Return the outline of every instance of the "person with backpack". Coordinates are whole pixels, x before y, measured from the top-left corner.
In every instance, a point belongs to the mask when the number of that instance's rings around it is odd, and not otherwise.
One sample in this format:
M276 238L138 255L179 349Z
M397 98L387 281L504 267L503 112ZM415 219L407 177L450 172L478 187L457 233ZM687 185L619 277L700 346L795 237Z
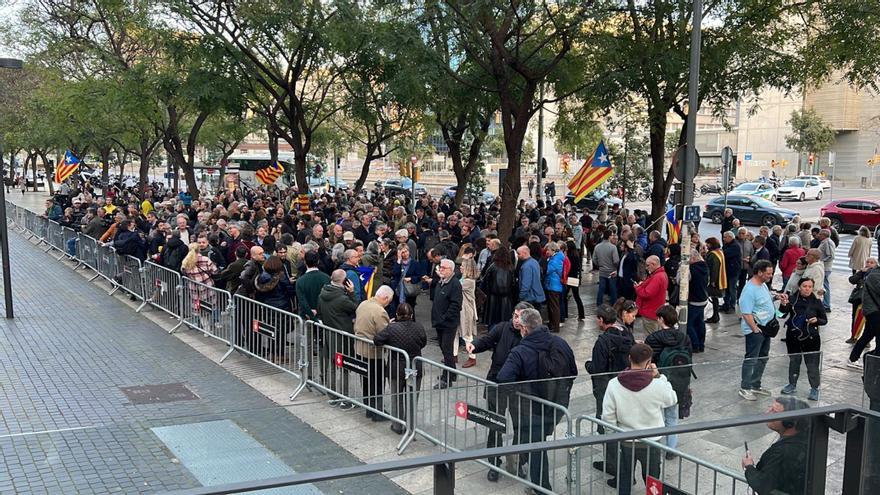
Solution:
M678 420L689 416L689 410L692 400L689 388L693 362L692 357L693 353L692 342L686 333L677 328L678 316L677 311L672 306L667 304L658 309L657 314L661 329L651 334L646 338L645 343L650 346L653 352L652 361L657 364L662 375L666 376L676 394L677 405L665 408L663 412L665 426L674 426L678 424ZM677 448L677 435L668 435L666 439L666 445L671 448ZM666 452L666 459L673 459L672 452Z
M497 383L506 383L528 381L523 392L565 407L569 405L571 387L578 372L573 351L564 339L551 333L543 323L540 313L533 309L523 309L520 314L520 331L522 338L519 345L513 348L497 376ZM556 408L536 406L531 408L531 414L519 424L519 441L527 443L544 441L555 429L556 424L561 418ZM549 480L550 467L546 451L529 452L529 478L531 482L552 492ZM525 411L520 410L521 418Z
M605 421L614 425L623 431L629 431L664 427L664 409L674 406L677 401L677 396L667 377L659 373L656 365L652 361L653 352L650 346L638 342L630 350L629 355L630 367L609 383L604 399L602 415ZM632 491L633 468L637 459L641 465L641 477L644 481L649 474L657 479L660 475L660 454L643 442L624 442L620 452L619 472L615 478L606 481L611 488L618 488L619 495L630 495ZM643 440L659 441L660 437L651 437Z
M600 420L603 407L603 401L608 384L617 373L623 371L629 365L628 358L629 351L635 342L632 332L618 319L618 313L612 306L602 305L597 310L596 321L601 333L598 337L592 351L591 359L585 363L586 370L591 376L597 416ZM606 452L606 461L593 461L594 468L612 475L616 472L616 448L608 448ZM597 428L599 433L604 433L604 429L601 425ZM633 310L631 313L634 320L636 311L632 303Z

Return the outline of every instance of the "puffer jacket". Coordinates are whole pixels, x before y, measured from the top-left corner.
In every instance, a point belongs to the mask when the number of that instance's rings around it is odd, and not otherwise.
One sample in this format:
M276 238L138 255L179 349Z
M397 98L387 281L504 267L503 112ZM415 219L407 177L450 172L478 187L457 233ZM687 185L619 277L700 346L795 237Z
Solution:
M272 275L264 270L257 278L254 284L255 290L255 299L259 302L282 310L291 311L291 300L295 294L295 290L293 286L285 275L283 271Z
M564 268L563 254L558 252L548 259L547 270L545 278L545 287L548 291L559 292L563 292L563 287L562 280Z

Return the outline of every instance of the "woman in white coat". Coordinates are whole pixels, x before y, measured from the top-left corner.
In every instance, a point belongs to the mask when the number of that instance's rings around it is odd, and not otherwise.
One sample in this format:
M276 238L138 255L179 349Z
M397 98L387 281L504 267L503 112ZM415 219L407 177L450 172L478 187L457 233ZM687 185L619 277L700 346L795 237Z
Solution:
M869 230L866 226L861 226L858 231L858 235L854 238L848 253L849 257L849 264L853 275L864 267L866 261L871 255L872 241Z
M458 347L459 338L463 339L466 343L472 343L477 333L477 314L475 298L476 282L479 275L476 264L472 254L463 258L461 264L462 308L460 318L460 323L457 332L454 349L454 354L457 358L459 346ZM476 354L468 354L468 359L461 367L468 368L476 364Z

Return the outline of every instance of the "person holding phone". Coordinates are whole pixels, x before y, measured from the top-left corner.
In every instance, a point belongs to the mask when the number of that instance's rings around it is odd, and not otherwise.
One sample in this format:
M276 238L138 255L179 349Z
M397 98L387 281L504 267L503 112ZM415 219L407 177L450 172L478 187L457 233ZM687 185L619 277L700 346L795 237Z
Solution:
M781 305L779 311L789 317L785 323L786 329L786 347L790 356L789 373L789 382L780 392L785 395L795 394L802 361L806 363L808 377L811 388L807 399L814 401L818 400L818 390L820 382L821 341L819 331L819 327L827 324L827 316L822 302L814 293L814 281L810 278L805 277L798 280L798 291L793 294L788 302Z
M746 451L742 461L742 465L748 485L756 494L784 493L795 494L804 493L809 439L806 433L809 427L809 419L795 419L797 420L771 421L767 423L768 428L779 434L780 438L767 449L756 464L746 442L745 447ZM768 414L805 409L810 408L805 402L789 397L778 397L768 410Z

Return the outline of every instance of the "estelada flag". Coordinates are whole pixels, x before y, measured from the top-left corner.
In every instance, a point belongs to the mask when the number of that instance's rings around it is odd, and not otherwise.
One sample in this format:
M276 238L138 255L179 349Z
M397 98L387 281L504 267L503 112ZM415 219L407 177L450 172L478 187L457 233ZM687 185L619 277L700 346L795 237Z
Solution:
M858 340L861 336L864 330L865 324L865 320L864 315L862 309L862 304L857 307L855 318L853 322L851 337L854 339Z
M666 224L668 236L668 244L677 244L680 242L680 238L682 223L680 220L676 221L675 216L675 207L667 211L666 218Z
M55 182L60 184L66 180L76 171L80 164L80 160L69 150L67 150L62 161L57 165L55 176Z
M375 295L374 289L378 288L374 287L375 271L375 267L369 266L358 266L357 269L365 297L371 297Z
M568 184L568 188L573 192L575 204L581 200L590 192L603 183L613 175L613 169L608 152L604 144L602 139L594 152Z
M256 177L262 184L267 185L274 184L277 180L284 172L284 168L277 161L265 167L260 169L255 173Z

